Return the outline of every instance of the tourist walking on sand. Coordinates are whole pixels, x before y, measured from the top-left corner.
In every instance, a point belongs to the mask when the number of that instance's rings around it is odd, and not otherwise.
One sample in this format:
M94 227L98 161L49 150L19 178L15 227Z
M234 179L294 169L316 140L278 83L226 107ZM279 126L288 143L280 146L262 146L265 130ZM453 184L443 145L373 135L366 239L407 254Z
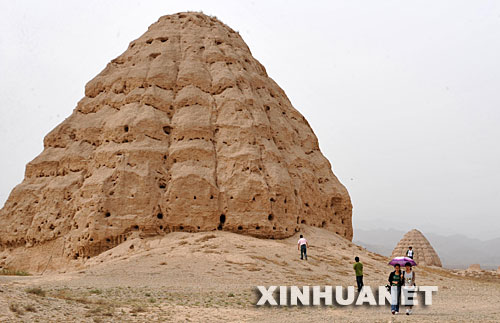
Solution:
M399 313L399 303L400 299L401 287L404 281L404 277L399 264L395 264L394 267L394 271L390 273L389 278L389 282L391 289L391 313L394 315Z
M355 262L353 266L354 272L355 270L356 279L358 290L358 292L360 292L363 286L363 264L358 260L360 260L359 257L356 256L355 258Z
M405 263L404 282L404 287L409 288L411 291L412 287L416 286L415 279L415 274L413 270L412 271L412 266L410 262ZM408 299L407 303L405 304L406 308L406 315L408 315L412 314L413 300L414 299Z
M303 260L305 256L305 260L307 260L307 252L308 244L307 240L302 236L304 235L300 235L300 239L298 241L298 250L300 250L301 258L299 259Z
M414 251L412 250L412 246L409 246L409 248L406 253L406 256L412 259L414 259Z

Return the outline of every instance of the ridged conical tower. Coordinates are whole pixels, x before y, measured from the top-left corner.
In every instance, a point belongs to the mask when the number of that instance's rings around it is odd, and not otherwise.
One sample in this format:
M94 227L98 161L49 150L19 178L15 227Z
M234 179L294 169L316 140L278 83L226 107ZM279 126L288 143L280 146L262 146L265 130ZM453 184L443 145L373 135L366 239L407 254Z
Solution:
M435 266L442 267L441 261L438 255L430 243L426 238L419 230L413 229L405 234L394 249L392 253L392 257L406 256L406 252L411 245L414 252L414 259L418 265L429 266Z
M302 223L328 229L352 240L351 205L348 193L332 172L330 164L320 151L317 139L304 117L293 108L285 93L267 74L263 66L254 58L240 35L216 19L199 13L181 13L162 17L139 38L131 42L124 53L110 62L103 71L85 86L85 95L70 116L45 137L43 152L26 166L25 180L14 189L0 214L0 248L10 256L4 262L17 259L13 255L45 254L62 259L78 259L91 257L115 246L134 233L143 236L161 235L173 231L198 231L225 230L266 238L283 238L293 235Z

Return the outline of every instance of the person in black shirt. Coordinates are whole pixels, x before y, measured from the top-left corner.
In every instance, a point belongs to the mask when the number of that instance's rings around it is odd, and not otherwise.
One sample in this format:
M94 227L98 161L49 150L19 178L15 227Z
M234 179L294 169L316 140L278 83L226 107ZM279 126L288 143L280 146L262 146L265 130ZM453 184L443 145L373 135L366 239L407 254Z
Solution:
M399 264L394 265L394 271L390 273L389 278L389 284L391 287L391 313L394 315L399 313L399 308L401 288L404 282L404 275L401 269Z

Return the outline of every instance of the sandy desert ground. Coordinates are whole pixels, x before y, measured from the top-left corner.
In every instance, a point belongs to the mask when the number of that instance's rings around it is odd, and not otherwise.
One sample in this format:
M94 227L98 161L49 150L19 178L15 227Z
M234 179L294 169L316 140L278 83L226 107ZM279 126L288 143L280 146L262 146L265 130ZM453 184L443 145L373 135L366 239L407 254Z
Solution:
M310 307L255 307L259 295L254 288L258 285L334 285L355 285L352 265L354 256L359 256L365 267L365 284L373 286L385 285L390 268L385 257L370 252L326 230L303 226L302 231L311 243L309 261L300 261L296 246L298 235L284 240L265 240L221 231L200 233L170 233L161 238L130 239L122 244L65 272L47 272L43 275L18 276L14 275L0 275L0 322L7 322L243 322L430 322L500 322L500 275L490 272L464 277L444 268L416 267L418 285L438 285L440 291L433 296L433 306L416 306L412 316L401 315L391 316L389 307L382 306Z

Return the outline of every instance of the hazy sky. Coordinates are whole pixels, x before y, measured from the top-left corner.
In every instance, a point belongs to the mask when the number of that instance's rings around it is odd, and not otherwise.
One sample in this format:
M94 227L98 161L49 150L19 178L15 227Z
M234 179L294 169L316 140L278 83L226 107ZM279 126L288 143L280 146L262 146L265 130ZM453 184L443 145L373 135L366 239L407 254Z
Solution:
M485 239L500 235L500 1L251 1L0 1L0 207L4 203L13 187L22 181L26 164L42 151L44 136L72 112L78 100L84 96L84 85L104 68L109 61L123 52L131 41L143 34L160 16L188 10L214 15L240 33L254 55L266 68L268 73L285 91L293 104L307 119L318 137L322 151L331 162L334 172L349 190L353 203L354 228L389 227L404 230L415 228L448 235L458 233Z

